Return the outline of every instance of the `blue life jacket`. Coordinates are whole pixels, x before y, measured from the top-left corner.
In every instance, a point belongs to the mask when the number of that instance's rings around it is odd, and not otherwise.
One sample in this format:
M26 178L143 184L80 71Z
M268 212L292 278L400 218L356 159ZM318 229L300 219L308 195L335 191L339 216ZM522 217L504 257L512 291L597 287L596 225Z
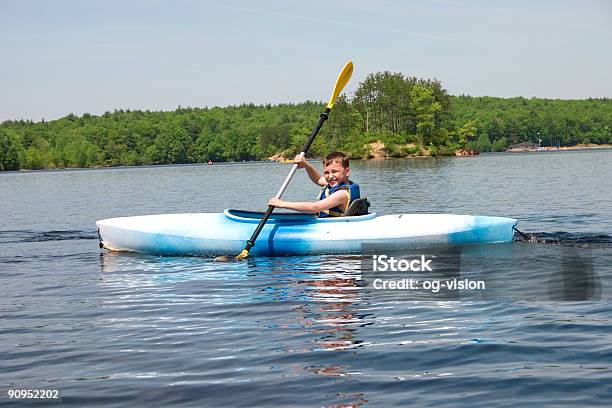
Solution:
M343 211L340 206L337 206L320 212L318 217L322 218L332 216L344 216L344 213L348 208L352 202L360 197L360 190L359 185L349 180L346 184L345 182L339 184L332 188L329 184L323 187L319 195L319 199L322 200L328 197L337 191L342 190L346 190L348 193L349 199Z

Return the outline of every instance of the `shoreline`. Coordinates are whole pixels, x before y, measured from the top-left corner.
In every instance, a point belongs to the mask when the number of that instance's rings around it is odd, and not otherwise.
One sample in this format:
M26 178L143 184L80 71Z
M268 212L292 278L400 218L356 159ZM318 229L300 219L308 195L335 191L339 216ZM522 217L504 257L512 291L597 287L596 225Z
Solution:
M293 163L293 159L286 159L280 155L273 155L266 160L250 161L229 161L210 163L205 162L189 163L159 164L153 164L126 166L103 166L81 167L52 168L38 169L25 169L5 171L0 171L0 174L9 174L33 172L77 171L86 170L128 169L141 168L157 168L177 166L195 166L249 164L272 163L281 163L288 164ZM523 148L519 149L509 149L499 152L483 152L484 154L515 153L530 153L591 150L606 149L612 149L612 144L594 144L584 145L580 144L575 146L553 147L542 147L540 150ZM402 157L398 157L377 155L367 158L353 158L349 160L370 161L375 161L397 159L423 159L445 157L475 157L479 155L451 155L437 156L413 154ZM310 159L318 160L319 158L315 157Z
M379 143L372 143L369 157L353 158L349 160L361 160L368 161L372 160L407 159L416 159L442 157L474 157L483 154L516 153L572 151L606 149L612 149L612 144L579 144L571 146L555 147L550 146L538 148L511 148L503 151L491 152L482 152L472 151L465 149L458 149L455 154L433 156L430 154L411 154L401 157L388 155L384 153L385 144ZM279 153L267 158L269 162L292 163L293 159L286 158L283 154ZM421 152L429 153L428 149L422 149ZM462 154L457 154L460 152L465 152Z
M612 148L612 144L576 144L578 145L570 146L555 147L553 146L545 146L538 148L510 148L505 150L505 152L513 153L520 152L533 152L556 151L566 151L577 150L600 149L607 149Z

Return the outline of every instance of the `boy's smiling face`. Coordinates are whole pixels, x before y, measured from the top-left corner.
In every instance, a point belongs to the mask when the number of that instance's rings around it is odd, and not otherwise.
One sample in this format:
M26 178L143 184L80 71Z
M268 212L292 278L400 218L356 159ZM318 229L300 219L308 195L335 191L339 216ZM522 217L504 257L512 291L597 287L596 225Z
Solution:
M332 187L334 187L339 184L347 181L350 174L350 168L344 168L339 161L333 161L333 162L324 167L324 177L327 183Z

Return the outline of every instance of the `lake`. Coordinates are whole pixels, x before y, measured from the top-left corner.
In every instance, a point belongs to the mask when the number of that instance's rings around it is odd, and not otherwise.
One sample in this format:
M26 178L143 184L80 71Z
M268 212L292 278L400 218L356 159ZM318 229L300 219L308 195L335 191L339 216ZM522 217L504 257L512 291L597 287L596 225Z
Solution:
M247 163L0 173L0 351L0 403L7 403L9 389L57 389L66 405L141 406L387 406L566 406L607 405L612 398L612 264L612 150L601 150L480 155L476 157L352 161L352 177L372 203L371 211L381 214L430 212L507 216L519 219L518 228L529 236L509 244L474 245L461 249L461 276L483 279L488 287L483 291L460 294L372 290L363 286L364 259L357 255L252 258L244 262L220 263L208 258L150 256L100 251L94 221L104 218L157 213L219 212L226 208L263 210L291 167L276 163ZM283 197L292 200L314 200L318 190L300 170Z

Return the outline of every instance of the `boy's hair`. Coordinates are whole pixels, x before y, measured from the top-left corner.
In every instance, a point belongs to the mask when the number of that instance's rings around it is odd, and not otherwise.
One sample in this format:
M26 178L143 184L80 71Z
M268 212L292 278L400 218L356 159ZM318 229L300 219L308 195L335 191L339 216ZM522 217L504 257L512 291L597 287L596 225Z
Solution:
M341 152L332 152L325 157L323 161L323 166L325 167L335 162L337 162L341 164L343 168L348 168L349 166L349 159L347 155L345 153Z

